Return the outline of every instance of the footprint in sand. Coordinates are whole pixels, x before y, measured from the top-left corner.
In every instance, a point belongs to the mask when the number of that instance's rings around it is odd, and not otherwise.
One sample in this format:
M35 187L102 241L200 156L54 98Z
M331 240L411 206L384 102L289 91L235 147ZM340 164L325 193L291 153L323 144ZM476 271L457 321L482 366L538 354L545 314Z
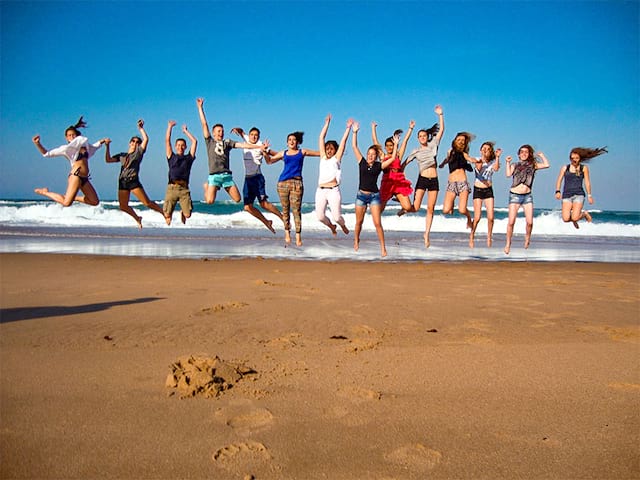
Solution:
M424 472L434 468L442 461L442 453L436 450L430 448L420 443L416 443L403 446L389 453L384 456L385 460L407 469Z
M374 329L366 325L359 325L351 328L353 338L350 342L347 352L357 353L362 351L375 349L379 345L382 343L382 339L384 335L380 334Z
M347 386L339 388L338 393L341 397L347 398L356 403L360 403L365 401L374 400L380 400L383 395L379 392L374 390L353 386Z
M270 464L273 458L264 444L254 441L241 442L233 443L217 450L213 453L212 458L213 462L218 466L232 472L243 472L261 470L267 467L272 467Z
M238 404L219 409L216 414L225 424L231 427L239 433L244 434L253 433L259 430L262 430L270 426L274 423L274 415L266 408L255 407L251 401L245 401Z
M222 304L217 304L211 307L204 307L199 311L194 314L199 316L203 315L206 315L227 312L238 309L248 306L248 304L243 302L233 301Z

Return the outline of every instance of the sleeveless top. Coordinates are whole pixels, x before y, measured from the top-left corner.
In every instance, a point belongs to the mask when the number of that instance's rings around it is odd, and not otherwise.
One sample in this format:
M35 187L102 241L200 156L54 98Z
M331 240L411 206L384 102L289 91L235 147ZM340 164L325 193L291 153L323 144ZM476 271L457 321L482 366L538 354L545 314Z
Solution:
M341 173L341 162L334 156L330 158L321 157L319 164L319 174L318 183L319 185L331 182L335 179L339 185L340 181Z
M490 182L492 181L492 177L495 172L494 167L496 160L494 160L488 163L483 163L479 170L476 166L474 166L475 178L480 181L484 183Z
M451 159L448 163L449 167L449 173L451 173L458 169L463 169L468 171L472 171L472 168L465 158L463 152L455 151L451 153Z
M518 162L514 168L513 175L512 188L513 188L521 184L523 184L531 189L533 182L536 168L534 162Z
M284 168L278 180L281 182L294 178L302 179L302 171L304 156L301 148L293 155L288 155L286 150L283 157L284 163Z
M585 192L583 188L583 181L584 177L583 172L583 165L579 165L579 169L577 173L570 172L570 163L566 168L564 175L564 179L563 188L562 198L569 198L575 195L580 195L584 196Z

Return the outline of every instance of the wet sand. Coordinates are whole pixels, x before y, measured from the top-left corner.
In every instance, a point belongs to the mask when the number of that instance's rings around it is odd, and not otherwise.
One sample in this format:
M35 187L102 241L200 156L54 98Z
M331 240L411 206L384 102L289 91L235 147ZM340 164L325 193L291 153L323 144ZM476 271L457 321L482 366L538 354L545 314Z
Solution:
M5 478L96 478L337 479L514 478L640 478L640 264L459 262L427 263L277 261L273 260L167 260L69 255L1 254L0 259L1 308L0 341L0 477ZM178 390L169 381L179 360L217 358L223 363L209 383L227 387L219 390Z

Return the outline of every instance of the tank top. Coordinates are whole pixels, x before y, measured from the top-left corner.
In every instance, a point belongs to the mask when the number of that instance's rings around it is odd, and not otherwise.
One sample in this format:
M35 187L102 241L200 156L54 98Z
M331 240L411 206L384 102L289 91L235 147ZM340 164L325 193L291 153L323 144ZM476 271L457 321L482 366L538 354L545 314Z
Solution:
M519 162L514 166L513 177L512 188L513 188L521 184L523 184L531 189L533 182L535 174L535 164L531 162Z
M577 173L570 172L570 163L566 168L564 175L564 179L563 188L562 198L569 198L575 195L585 195L585 192L583 188L583 181L584 177L583 172L583 166L579 164L579 169Z
M288 180L294 178L298 178L302 179L302 171L304 155L301 148L293 155L288 155L286 150L283 157L284 163L284 168L279 178L280 182Z

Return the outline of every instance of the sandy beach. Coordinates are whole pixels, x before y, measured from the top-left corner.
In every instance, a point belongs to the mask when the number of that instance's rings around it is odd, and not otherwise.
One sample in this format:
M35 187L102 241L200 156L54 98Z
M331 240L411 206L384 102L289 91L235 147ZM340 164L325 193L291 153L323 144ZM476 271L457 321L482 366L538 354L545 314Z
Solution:
M640 479L640 264L617 263L444 262L440 263L332 262L265 260L171 260L71 255L1 254L0 258L1 292L0 356L1 478L226 479L364 479L483 478Z

